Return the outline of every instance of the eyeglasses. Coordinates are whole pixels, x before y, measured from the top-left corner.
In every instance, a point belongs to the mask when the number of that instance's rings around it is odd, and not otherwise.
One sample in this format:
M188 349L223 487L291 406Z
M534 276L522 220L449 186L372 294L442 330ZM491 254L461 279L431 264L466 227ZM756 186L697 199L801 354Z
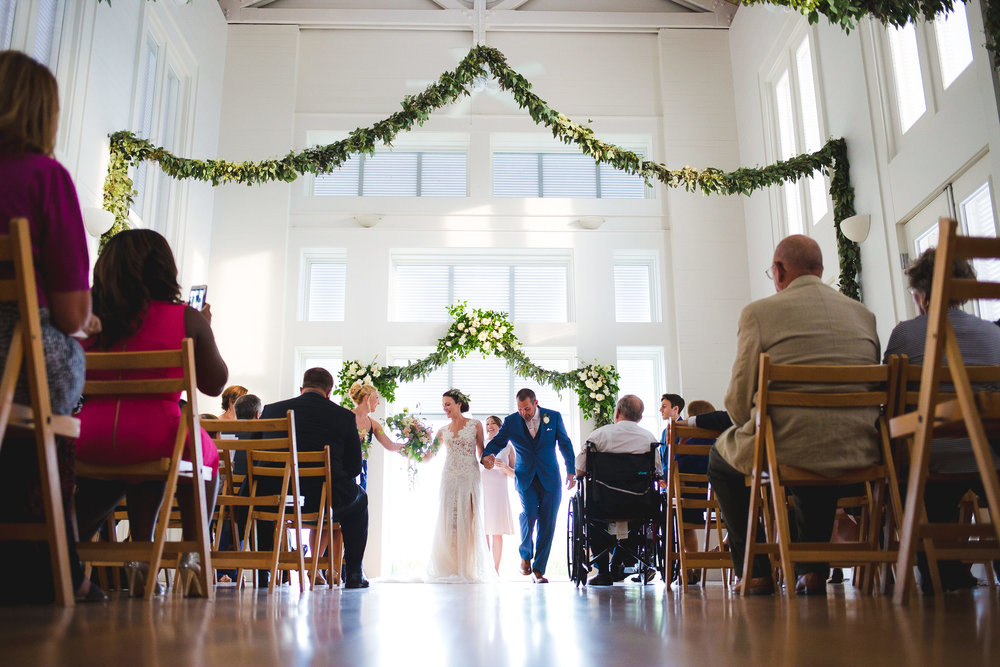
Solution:
M769 268L764 271L765 276L769 279L772 280L774 279L774 273L773 271L776 265L777 264L772 264Z

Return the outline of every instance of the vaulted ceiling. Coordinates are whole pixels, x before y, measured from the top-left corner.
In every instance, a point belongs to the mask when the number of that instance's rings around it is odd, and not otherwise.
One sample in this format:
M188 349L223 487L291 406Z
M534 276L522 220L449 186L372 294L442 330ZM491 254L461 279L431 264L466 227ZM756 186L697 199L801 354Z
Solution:
M219 0L229 23L298 25L305 28L395 29L416 30L470 30L478 43L487 43L486 34L491 31L598 32L654 32L663 28L728 28L738 6L729 0Z

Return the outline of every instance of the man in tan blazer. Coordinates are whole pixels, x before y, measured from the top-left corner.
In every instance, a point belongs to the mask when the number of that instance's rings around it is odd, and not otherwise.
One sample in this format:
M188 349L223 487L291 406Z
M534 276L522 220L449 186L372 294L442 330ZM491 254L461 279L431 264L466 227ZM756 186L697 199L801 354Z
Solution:
M742 573L749 511L749 490L744 477L751 472L755 432L755 403L760 353L767 352L775 364L878 364L880 348L873 314L863 306L822 282L823 263L819 245L807 236L795 235L784 239L776 248L768 275L774 282L777 294L749 304L740 315L737 354L724 404L735 425L722 434L711 451L707 474L717 495L728 529L735 572ZM842 470L875 464L880 458L876 428L877 408L832 411L816 408L780 408L773 411L776 447L781 463L832 476ZM796 499L795 536L799 541L829 541L839 493L837 487L790 489ZM796 590L801 593L824 594L827 564L796 564ZM766 555L755 559L751 582L744 582L750 594L769 594L775 589Z

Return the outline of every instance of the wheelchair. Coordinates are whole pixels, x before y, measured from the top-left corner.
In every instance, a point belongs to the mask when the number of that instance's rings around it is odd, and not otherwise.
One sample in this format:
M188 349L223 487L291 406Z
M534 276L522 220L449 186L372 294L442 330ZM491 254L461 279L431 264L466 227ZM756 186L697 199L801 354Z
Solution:
M660 492L656 484L655 452L661 443L652 443L647 454L626 454L599 452L588 441L586 471L569 503L567 525L567 558L569 577L577 586L586 585L589 572L604 554L611 558L612 579L624 579L624 567L634 565L643 585L649 582L648 572L658 572L665 581L666 554L665 515ZM619 539L609 529L609 522L624 522L638 529L630 531L628 539ZM595 539L609 545L602 549L594 545Z

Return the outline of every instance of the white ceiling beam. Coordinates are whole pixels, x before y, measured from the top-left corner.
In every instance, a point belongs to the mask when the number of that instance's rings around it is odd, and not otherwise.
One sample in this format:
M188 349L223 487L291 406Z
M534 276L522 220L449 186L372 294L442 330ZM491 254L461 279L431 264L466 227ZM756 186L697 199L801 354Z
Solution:
M474 12L465 9L419 10L387 10L268 8L234 8L230 4L226 16L228 23L297 25L303 28L394 29L423 30L438 30L473 29L475 22ZM620 12L583 12L487 10L485 28L489 31L609 32L632 32L653 33L663 28L729 28L730 18L711 12L666 12L644 13Z

